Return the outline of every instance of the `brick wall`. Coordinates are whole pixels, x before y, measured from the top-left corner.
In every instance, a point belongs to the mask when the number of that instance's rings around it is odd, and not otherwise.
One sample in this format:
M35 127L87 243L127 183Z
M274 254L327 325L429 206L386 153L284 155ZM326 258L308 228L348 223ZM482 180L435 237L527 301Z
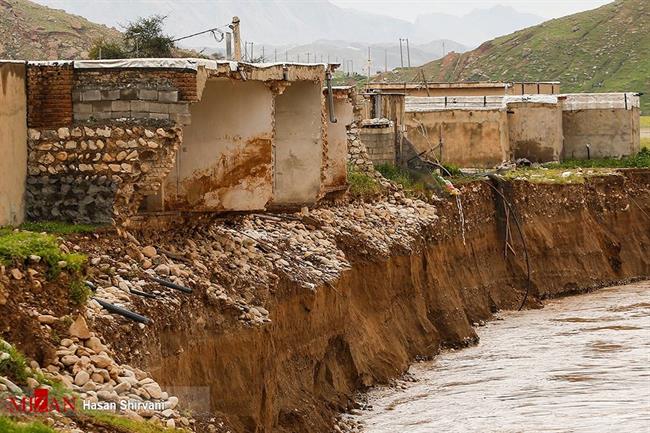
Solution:
M62 64L60 65L29 65L27 73L27 108L28 126L36 128L51 128L69 125L73 119L73 109L72 96L74 72L72 64Z

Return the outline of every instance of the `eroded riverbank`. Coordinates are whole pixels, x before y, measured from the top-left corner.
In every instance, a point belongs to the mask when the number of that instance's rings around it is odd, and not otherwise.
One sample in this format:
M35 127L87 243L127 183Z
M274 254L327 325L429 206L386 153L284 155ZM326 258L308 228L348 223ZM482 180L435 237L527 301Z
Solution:
M415 364L408 373L416 382L402 382L403 387L375 389L369 394L368 403L372 408L356 418L364 424L364 433L391 433L395 432L426 433L436 431L459 432L575 432L648 431L650 427L650 373L647 368L650 354L650 281L630 285L611 287L587 294L548 301L544 309L519 312L506 312L477 331L481 341L477 346L458 351L445 351L433 361Z

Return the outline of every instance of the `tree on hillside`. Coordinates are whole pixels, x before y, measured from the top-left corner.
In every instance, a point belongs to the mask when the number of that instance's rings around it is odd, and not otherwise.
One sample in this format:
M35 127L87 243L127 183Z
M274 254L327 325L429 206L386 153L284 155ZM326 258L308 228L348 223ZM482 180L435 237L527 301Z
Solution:
M154 15L147 18L140 18L135 21L128 24L125 28L122 41L112 41L100 40L96 41L89 53L90 58L95 59L138 58L161 58L172 57L175 45L172 37L163 33L163 24L166 17L159 15Z
M130 52L134 53L134 57L143 57L147 58L154 57L171 57L174 46L173 38L163 33L163 23L166 17L159 15L155 15L148 18L140 18L127 26L124 35L125 44Z

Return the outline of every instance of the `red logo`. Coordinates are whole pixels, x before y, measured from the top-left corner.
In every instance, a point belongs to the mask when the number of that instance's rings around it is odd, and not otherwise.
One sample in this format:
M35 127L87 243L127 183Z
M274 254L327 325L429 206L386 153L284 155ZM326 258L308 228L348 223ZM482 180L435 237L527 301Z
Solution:
M58 398L54 397L50 397L48 389L38 389L34 391L32 396L11 396L6 398L4 402L4 408L11 413L27 413L34 414L38 413L59 412L59 413L75 411L75 398L71 396Z

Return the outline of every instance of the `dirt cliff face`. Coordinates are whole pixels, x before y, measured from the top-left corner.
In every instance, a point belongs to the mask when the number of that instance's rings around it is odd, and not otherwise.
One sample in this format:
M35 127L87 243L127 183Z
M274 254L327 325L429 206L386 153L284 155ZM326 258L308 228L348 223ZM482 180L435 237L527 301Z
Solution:
M329 432L336 414L353 406L352 393L370 385L385 382L401 374L415 357L433 357L443 345L462 346L477 341L472 323L489 318L498 309L517 308L524 297L527 278L523 245L510 214L510 251L504 259L505 213L495 191L483 181L462 185L463 227L456 199L438 204L440 220L430 225L412 246L389 257L377 256L353 237L337 237L337 245L345 252L351 266L336 282L310 290L294 285L283 275L265 297L271 323L261 327L244 327L231 324L237 313L215 312L184 300L175 313L164 318L147 337L132 335L129 345L143 344L143 361L164 386L208 387L211 413L223 415L227 423L237 432ZM546 185L515 181L504 185L504 195L512 205L524 231L531 268L531 289L526 306L538 307L542 298L561 295L633 278L647 278L650 273L650 172L629 170L614 176L590 178L582 185Z

